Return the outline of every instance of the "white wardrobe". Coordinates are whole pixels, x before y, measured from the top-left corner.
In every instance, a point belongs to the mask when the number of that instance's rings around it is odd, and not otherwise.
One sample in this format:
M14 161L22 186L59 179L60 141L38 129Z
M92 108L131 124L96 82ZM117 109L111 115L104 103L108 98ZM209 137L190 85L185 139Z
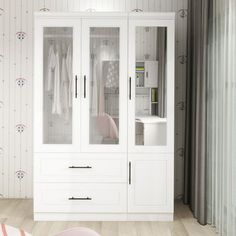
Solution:
M41 220L149 220L173 220L174 160L174 30L175 25L174 13L97 13L80 12L76 13L35 13L34 100L34 220Z

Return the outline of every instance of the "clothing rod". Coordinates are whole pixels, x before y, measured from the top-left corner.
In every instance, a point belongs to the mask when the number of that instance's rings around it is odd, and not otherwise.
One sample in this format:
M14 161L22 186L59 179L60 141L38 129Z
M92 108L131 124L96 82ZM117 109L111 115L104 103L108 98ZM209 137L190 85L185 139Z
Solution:
M91 38L117 38L120 36L114 35L90 35Z
M48 34L44 35L44 38L72 38L72 35L65 35L67 34L63 35L58 35L54 34L56 35L52 34Z
M50 34L46 34L45 33L44 38L72 38L72 35L62 34L64 35L60 34L62 35ZM117 38L120 36L112 35L91 35L90 38L105 38L103 39L110 38Z

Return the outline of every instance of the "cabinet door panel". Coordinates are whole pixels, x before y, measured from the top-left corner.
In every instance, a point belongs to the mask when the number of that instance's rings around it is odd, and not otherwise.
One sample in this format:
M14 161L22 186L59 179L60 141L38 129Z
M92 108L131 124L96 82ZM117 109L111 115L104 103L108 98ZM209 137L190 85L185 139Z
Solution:
M161 152L170 153L174 151L174 19L167 20L148 18L140 20L137 15L137 19L133 18L129 20L129 56L130 98L128 104L128 148L129 152L141 152L150 153Z
M45 19L36 19L35 36L35 61L34 100L35 104L34 129L35 151L38 152L44 151L48 152L59 151L75 151L79 150L79 140L78 135L80 127L79 115L80 111L77 91L78 87L77 81L80 70L79 56L80 54L80 20L76 21L56 19Z
M171 212L173 204L173 200L172 179L172 168L173 168L171 159L166 158L154 159L147 156L144 158L140 158L136 156L135 159L130 160L131 165L130 169L131 173L131 180L128 188L129 190L128 194L129 196L129 212Z
M82 125L83 129L82 136L82 151L87 152L117 152L115 151L124 152L126 147L127 119L127 89L125 81L127 74L127 21L123 19L122 20L112 19L106 20L102 19L92 20L82 20L83 39L82 42L83 72L83 84L82 117Z
M145 61L145 87L150 88L157 88L158 86L158 61Z

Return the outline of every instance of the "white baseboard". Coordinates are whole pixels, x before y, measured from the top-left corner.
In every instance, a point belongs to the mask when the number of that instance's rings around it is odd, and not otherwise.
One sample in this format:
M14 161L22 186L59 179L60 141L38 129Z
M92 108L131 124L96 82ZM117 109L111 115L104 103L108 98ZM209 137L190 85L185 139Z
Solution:
M147 214L118 214L120 213L114 214L99 214L93 213L95 214L90 214L64 213L34 213L34 220L37 221L173 221L173 213L167 213Z

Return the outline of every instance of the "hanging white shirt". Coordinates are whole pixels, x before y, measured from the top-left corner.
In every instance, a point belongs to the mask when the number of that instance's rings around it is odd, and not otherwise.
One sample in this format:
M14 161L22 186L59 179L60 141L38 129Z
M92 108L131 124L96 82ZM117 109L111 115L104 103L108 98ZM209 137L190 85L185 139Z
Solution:
M72 68L72 49L71 45L69 45L67 50L66 61L67 74L68 74L69 85L68 92L69 92L68 97L69 95L68 99L69 99L68 101L69 107L72 107L72 93L73 88L72 81L73 81L72 79L73 75Z
M53 95L53 99L52 112L53 114L57 114L61 115L62 114L61 101L61 93L60 88L61 83L60 76L60 57L59 53L60 51L60 47L58 43L56 46L56 48L57 50L55 54L55 61L54 78L54 82Z
M52 43L49 48L48 61L47 79L47 89L46 87L47 91L48 91L52 90L54 77L54 73L56 62L56 58L54 50L54 46Z
M70 94L69 87L69 81L67 69L66 62L66 58L64 54L62 57L61 74L61 93L62 107L63 113L65 117L65 120L68 120L69 118L69 98Z

